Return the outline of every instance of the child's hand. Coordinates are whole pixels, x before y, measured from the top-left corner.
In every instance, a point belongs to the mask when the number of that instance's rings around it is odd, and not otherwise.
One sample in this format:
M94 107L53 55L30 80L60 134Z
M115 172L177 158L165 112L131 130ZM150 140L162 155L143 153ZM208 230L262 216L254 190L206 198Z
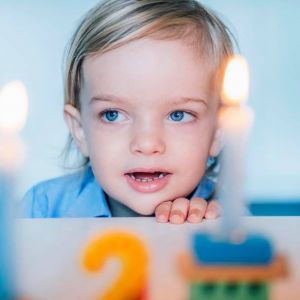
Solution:
M220 208L219 204L216 200L212 200L208 202L202 198L194 198L190 200L183 198L178 198L173 201L168 201L164 202L157 206L155 212L156 220L161 223L165 223L169 221L174 224L181 224L187 221L191 223L200 223L203 218L209 219L213 219L217 218L220 214Z

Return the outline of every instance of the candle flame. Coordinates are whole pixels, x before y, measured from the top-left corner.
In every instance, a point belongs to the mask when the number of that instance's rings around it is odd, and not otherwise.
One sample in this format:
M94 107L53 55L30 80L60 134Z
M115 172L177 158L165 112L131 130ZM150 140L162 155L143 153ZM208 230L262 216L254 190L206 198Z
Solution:
M4 86L0 92L0 130L6 133L11 132L17 132L21 130L24 126L26 121L28 110L28 97L25 85L20 81L11 81Z
M231 105L238 105L242 102L246 102L249 90L249 69L248 64L245 58L239 55L234 55L229 61L226 67L224 77L222 92L222 99L224 104Z

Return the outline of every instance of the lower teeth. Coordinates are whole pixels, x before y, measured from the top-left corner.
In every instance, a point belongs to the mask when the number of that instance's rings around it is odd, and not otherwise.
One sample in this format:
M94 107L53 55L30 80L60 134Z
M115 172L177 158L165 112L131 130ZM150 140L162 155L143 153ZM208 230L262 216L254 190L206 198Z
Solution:
M134 178L136 177L132 174L129 176L133 179L139 182L151 182L156 180L161 179L165 176L162 172L158 177L150 178Z
M151 182L155 180L159 179L159 177L154 177L156 178L151 179L153 178L145 178L141 179L135 178L136 181L143 182Z

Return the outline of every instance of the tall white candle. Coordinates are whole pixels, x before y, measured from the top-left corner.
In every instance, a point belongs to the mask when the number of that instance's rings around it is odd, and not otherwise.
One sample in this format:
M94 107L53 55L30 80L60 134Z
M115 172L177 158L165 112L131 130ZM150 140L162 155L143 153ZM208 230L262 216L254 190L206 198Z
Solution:
M28 107L28 99L26 89L23 83L19 81L12 81L3 87L0 93L0 267L0 299L11 299L15 298L14 282L13 275L14 273L12 252L13 240L12 238L13 234L11 223L11 206L14 190L14 183L15 175L24 158L24 146L19 134L25 123Z
M234 232L239 232L241 228L240 217L245 209L244 194L245 166L245 157L246 145L249 133L252 126L254 114L251 108L245 104L248 95L249 85L249 74L248 65L245 59L240 56L233 56L229 61L225 70L222 94L222 100L223 104L220 113L220 124L223 135L224 148L221 157L221 171L219 181L219 190L218 192L222 208L222 216L221 229L224 236L229 237L234 236Z
M4 86L0 91L0 170L3 173L11 174L16 172L24 159L24 146L19 134L25 124L28 111L28 97L25 85L20 81L11 81Z

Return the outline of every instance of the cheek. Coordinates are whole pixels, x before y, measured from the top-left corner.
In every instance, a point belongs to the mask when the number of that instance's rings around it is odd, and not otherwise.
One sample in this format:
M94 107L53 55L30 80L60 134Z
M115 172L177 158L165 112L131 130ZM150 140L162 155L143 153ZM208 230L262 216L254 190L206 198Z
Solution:
M179 129L173 132L169 132L170 141L170 145L168 146L172 149L170 150L175 149L181 159L188 161L195 160L201 160L202 157L206 157L209 151L211 142L212 132L211 126L208 126L204 123L203 126L186 126L186 128Z
M117 180L122 173L124 165L124 159L127 155L128 148L125 134L120 134L109 130L105 130L99 126L98 126L93 128L95 130L90 130L88 136L87 140L89 151L90 157L90 161L93 168L94 173L97 179L104 189L110 194L111 192L111 187L115 188L118 181Z
M107 174L111 172L119 166L120 150L125 148L120 145L120 141L117 142L113 140L104 138L103 134L98 136L95 136L93 140L88 141L88 144L90 156L90 160L92 164L97 169L102 173Z
M122 130L111 130L108 125L104 128L105 127L98 123L101 121L92 121L85 127L85 133L88 147L90 152L90 156L99 157L102 159L106 159L119 153L121 149L125 150L125 146L126 142L125 136L126 136Z
M207 130L202 130L197 128L178 136L178 133L177 134L177 138L173 140L172 148L175 149L176 163L182 172L184 172L186 176L190 178L195 177L197 182L205 172L211 141L211 133Z

